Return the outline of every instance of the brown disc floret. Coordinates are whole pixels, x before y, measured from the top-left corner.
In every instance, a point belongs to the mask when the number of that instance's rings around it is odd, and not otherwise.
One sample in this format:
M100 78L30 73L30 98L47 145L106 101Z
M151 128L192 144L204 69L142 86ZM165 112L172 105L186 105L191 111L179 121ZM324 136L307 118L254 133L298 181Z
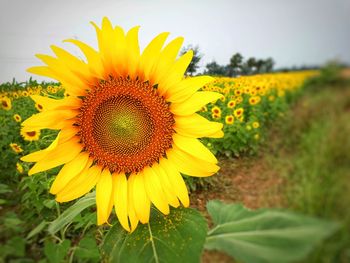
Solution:
M109 80L101 82L90 91L84 99L78 118L77 124L80 128L79 134L85 149L96 162L98 164L109 169L112 172L123 172L127 174L140 171L146 166L150 166L159 160L172 145L172 139L174 122L174 118L164 98L158 95L157 89L148 83L126 78L110 78Z

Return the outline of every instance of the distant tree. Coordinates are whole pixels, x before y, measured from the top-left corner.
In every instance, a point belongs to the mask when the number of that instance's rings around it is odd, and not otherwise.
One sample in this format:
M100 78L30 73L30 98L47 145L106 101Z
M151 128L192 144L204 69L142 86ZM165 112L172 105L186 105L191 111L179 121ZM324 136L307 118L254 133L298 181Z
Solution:
M242 69L242 75L249 75L254 73L256 69L256 59L254 57L250 57L244 64L243 62Z
M187 69L185 74L188 75L192 76L195 74L199 67L199 63L203 55L200 52L198 44L197 46L188 45L188 46L183 48L180 53L182 55L186 53L187 51L192 50L193 52L193 56L192 60L189 65Z
M258 59L256 62L256 69L255 73L263 73L264 65L265 65L265 61L262 59Z
M236 53L231 57L230 62L228 66L228 75L231 76L235 76L239 75L242 71L243 61L243 57L240 53Z
M264 64L265 70L265 72L272 72L275 62L274 61L272 58L267 58L265 61L265 66Z
M222 66L217 63L218 62L213 61L213 62L206 64L206 68L204 72L204 74L212 75L225 76L226 74L226 70L225 66Z

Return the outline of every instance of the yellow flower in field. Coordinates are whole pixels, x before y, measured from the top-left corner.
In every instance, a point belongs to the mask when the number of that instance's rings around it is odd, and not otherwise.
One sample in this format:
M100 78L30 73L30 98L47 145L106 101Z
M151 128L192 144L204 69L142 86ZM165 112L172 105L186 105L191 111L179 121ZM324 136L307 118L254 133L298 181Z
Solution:
M259 122L256 121L252 123L253 128L256 129L260 127L260 126Z
M42 104L37 102L36 104L35 102L35 108L40 112L44 111L43 110L43 105Z
M243 100L243 97L242 96L238 96L238 98L237 96L235 100L236 104L240 104Z
M218 106L214 106L211 110L212 114L220 115L221 117L221 110Z
M37 162L29 171L29 176L64 164L51 187L50 192L56 195L57 202L66 202L81 197L96 186L97 222L100 225L107 222L113 206L121 224L127 231L134 231L139 221L146 224L149 220L151 203L164 214L169 214L169 206L177 207L182 203L186 208L189 204L188 190L180 173L191 176L204 177L213 175L219 170L216 157L197 139L203 137L219 138L223 136L222 128L223 124L209 121L196 113L206 104L220 98L221 94L213 92L201 91L197 92L200 88L212 81L213 77L203 76L184 78L184 74L193 56L192 50L178 57L184 38L176 38L164 46L169 33L161 33L140 53L138 38L139 27L135 27L126 32L119 26L113 27L108 19L104 17L101 28L92 23L96 29L99 51L76 39L65 40L79 47L86 57L86 62L58 47L51 46L56 56L36 55L48 65L30 68L29 72L57 79L71 96L58 100L33 95L32 99L43 106L43 111L24 121L22 125L28 129L53 129L60 130L59 135L48 148L22 157L23 162Z
M28 129L24 127L22 127L20 133L24 140L29 141L35 141L39 140L41 132L40 133L40 129Z
M234 93L236 96L241 96L242 94L242 90L240 89L236 89L235 88Z
M275 97L272 95L271 94L268 98L269 102L270 100L271 102L275 100Z
M237 118L239 118L243 115L244 109L243 108L237 108L239 109L235 109L233 113L235 114L233 115Z
M206 106L203 106L201 109L202 112L207 112L208 110Z
M225 117L225 120L226 124L231 125L234 123L234 117L231 115L229 115Z
M19 98L19 96L17 92L13 92L12 95L14 99L15 97L15 99Z
M21 174L22 174L24 170L22 165L18 162L16 164L16 170Z
M241 116L237 119L241 122L245 121L244 120L244 116L243 115Z
M252 128L250 125L247 125L246 128L249 132Z
M225 96L222 95L219 99L223 102L226 100Z
M14 114L13 117L16 122L21 122L21 120L22 120L20 115L18 114Z
M15 143L11 143L10 146L14 152L19 153L23 152L23 150L20 145L19 145Z
M231 100L227 103L227 107L230 108L234 108L236 104L237 103L233 100Z
M254 105L258 104L261 100L261 97L259 96L253 96L249 98L249 103L250 105Z
M2 97L1 100L1 105L3 109L8 111L9 110L12 108L11 99L7 97Z
M217 120L221 118L221 114L213 113L212 112L212 117L213 119L217 119Z
M26 91L22 91L22 96L24 97L28 97L29 95L30 94Z
M259 134L255 134L254 137L255 140L259 140L260 139L260 135Z

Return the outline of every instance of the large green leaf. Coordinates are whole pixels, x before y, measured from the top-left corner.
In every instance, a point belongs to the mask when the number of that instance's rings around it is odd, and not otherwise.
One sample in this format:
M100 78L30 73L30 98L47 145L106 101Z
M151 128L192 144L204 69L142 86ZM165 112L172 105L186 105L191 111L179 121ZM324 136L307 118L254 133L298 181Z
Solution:
M119 223L115 224L110 230L106 236L102 246L102 254L108 262L132 262L134 263L145 262L149 263L154 262L175 262L173 263L184 262L188 263L195 262L199 262L201 253L204 245L207 229L207 224L205 220L197 210L181 208L172 209L169 215L165 216L160 213L156 209L152 208L151 217L149 224L139 225L133 233L129 234L121 227Z
M303 258L323 239L335 232L338 228L338 224L293 213L270 209L261 209L253 211L249 210L238 204L225 204L219 201L210 201L207 205L207 209L213 220L215 227L208 232L208 236L205 244L205 248L210 250L214 249L223 251L240 261L251 263L294 262Z
M89 207L95 204L95 193L91 193L81 198L73 205L67 209L56 219L50 223L48 229L49 233L54 234L72 222L74 218L84 210Z

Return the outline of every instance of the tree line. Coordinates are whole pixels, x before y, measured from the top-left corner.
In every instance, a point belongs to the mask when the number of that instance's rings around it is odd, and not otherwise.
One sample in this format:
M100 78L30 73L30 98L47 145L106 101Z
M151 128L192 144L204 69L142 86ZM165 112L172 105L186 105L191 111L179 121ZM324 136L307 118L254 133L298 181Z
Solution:
M270 57L265 59L261 59L253 57L250 57L246 59L240 53L236 53L231 56L229 63L226 65L220 65L215 60L205 65L205 68L203 74L220 76L235 77L241 75L249 75L281 71L283 72L304 69L313 69L318 67L306 67L304 66L300 67L286 68L274 69L275 61ZM195 75L199 68L199 63L203 56L198 47L190 45L182 49L181 54L185 53L189 50L193 50L193 58L187 70L186 74L191 76Z

